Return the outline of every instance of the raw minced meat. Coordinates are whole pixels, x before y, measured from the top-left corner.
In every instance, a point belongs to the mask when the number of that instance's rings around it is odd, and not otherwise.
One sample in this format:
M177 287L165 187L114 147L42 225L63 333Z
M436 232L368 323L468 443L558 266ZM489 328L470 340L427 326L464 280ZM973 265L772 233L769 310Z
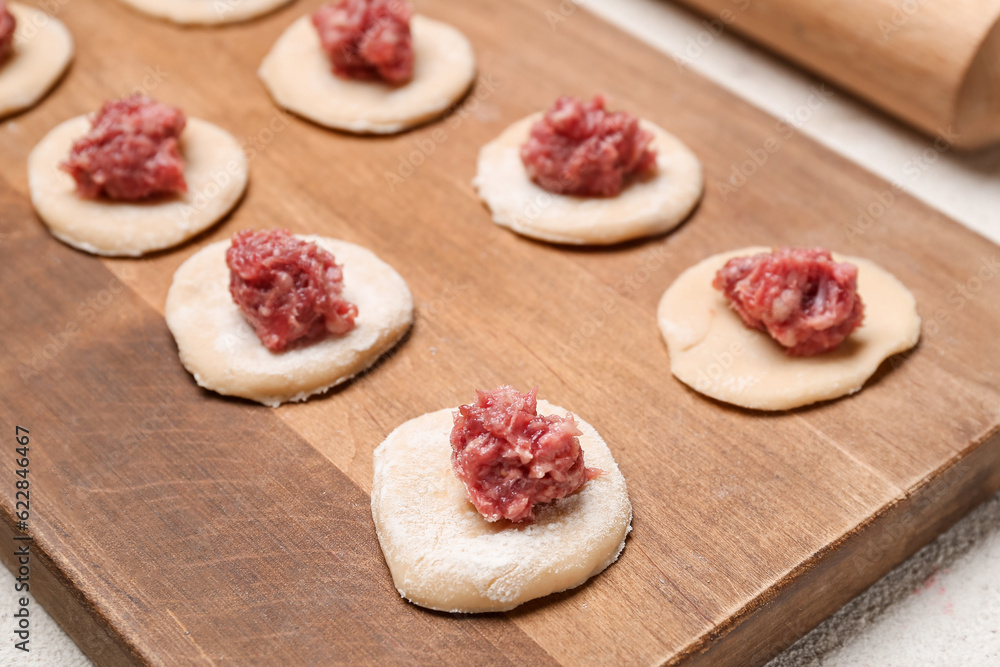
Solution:
M343 298L343 274L333 255L316 244L299 239L284 230L254 232L246 230L236 234L226 254L226 263L230 270L230 293L263 344L272 352L285 351L293 342L313 340L328 334L341 335L354 329L358 308Z
M478 391L476 403L458 407L451 436L453 470L466 487L469 500L488 521L506 519L514 522L533 521L533 506L568 496L576 491L589 479L601 474L601 470L585 468L582 450L578 438L580 434L572 414L565 417L537 415L536 389L524 394L509 386L502 386L492 391Z
M864 305L857 291L857 267L852 263L834 261L829 251L824 249L778 248L772 252L730 259L716 275L712 285L723 292L746 326L766 332L794 356L810 356L836 348L849 334L861 325L864 315Z
M13 45L16 26L16 19L10 11L4 0L0 0L0 66L13 54Z
M334 74L347 78L367 80L380 79L393 84L405 83L413 77L414 57L410 22L412 7L402 0L341 0L323 5L312 16L312 22L318 32L322 48L330 58Z
M569 96L563 96L532 126L529 138L521 147L520 156L529 178L541 187L553 193L583 196L611 197L619 194L630 178L650 173L656 169L656 151L652 146L653 134L641 128L638 117L622 111L606 112L604 98L598 94L592 102L584 102Z
M163 104L145 96L134 95L124 99L106 102L93 119L91 131L75 142L68 158L60 167L74 178L79 196L91 199L105 196L113 200L134 201L154 196L187 192L187 186L184 174L184 162L179 149L179 138L186 124L185 115L180 109Z

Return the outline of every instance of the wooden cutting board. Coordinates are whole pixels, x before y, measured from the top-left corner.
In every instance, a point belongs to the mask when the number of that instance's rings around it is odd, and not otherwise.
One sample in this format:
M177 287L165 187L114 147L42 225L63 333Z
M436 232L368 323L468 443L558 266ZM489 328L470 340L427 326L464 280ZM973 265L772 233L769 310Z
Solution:
M439 123L394 138L357 138L329 132L277 111L254 75L257 65L283 28L318 2L300 2L252 24L219 30L183 30L137 15L112 0L79 0L59 6L79 45L68 79L39 108L0 124L0 320L6 465L0 491L4 546L13 544L15 425L30 429L32 593L98 664L666 663L748 665L773 656L1000 486L998 368L1000 364L1000 249L812 142L794 130L829 93L818 87L790 124L775 120L567 2L417 0L418 11L457 25L475 44L482 77L461 108ZM634 504L634 528L619 563L580 589L530 603L510 613L469 617L427 612L399 599L378 548L368 506L374 447L398 424L421 413L470 401L474 389L502 383L531 388L596 425L617 456ZM919 348L886 364L859 395L777 415L746 411L707 400L673 379L654 319L659 296L683 269L713 252L759 244L821 245L869 257L891 271L914 291L925 323ZM201 391L183 369L161 313L173 270L197 249L243 228L283 227L342 238L371 248L407 278L417 302L416 325L398 349L369 373L325 397L275 410ZM29 205L24 161L32 146L55 124L138 87L228 129L248 144L252 183L240 208L225 222L183 247L140 260L103 260L70 249L48 236ZM511 122L548 105L560 92L586 96L599 91L682 137L705 163L707 195L691 219L670 236L608 249L582 250L535 243L496 227L470 187L478 148ZM721 188L738 171L740 187Z

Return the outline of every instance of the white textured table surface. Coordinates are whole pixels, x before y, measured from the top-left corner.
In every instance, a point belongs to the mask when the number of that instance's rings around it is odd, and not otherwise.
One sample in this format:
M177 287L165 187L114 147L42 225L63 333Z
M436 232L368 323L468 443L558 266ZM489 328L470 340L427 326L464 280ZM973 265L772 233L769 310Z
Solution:
M804 133L858 163L985 236L1000 244L1000 148L966 155L936 150L932 142L841 93L821 94L827 100L817 106L814 91L820 82L682 9L658 0L576 0L576 4L587 8L677 59L678 65L691 68L775 116L786 118ZM833 667L1000 666L1000 496L996 496L770 663L769 667ZM31 604L31 653L14 650L13 619L17 596L12 575L0 566L0 634L5 640L0 650L0 665L45 665L75 667L91 664L43 610ZM539 12L558 8L558 0L539 2Z

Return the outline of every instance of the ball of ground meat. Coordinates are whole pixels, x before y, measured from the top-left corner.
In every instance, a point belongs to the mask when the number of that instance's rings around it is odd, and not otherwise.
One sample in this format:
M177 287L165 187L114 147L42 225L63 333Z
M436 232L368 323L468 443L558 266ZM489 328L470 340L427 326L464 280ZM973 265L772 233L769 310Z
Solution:
M283 351L297 341L309 341L328 335L342 335L354 329L358 308L343 298L343 272L332 254L315 244L297 238L285 230L259 231L246 230L236 234L226 254L226 261L230 271L230 294L262 343L273 352Z
M334 74L342 77L365 80L378 79L394 84L409 82L413 75L414 57L410 24L412 9L408 2L401 0L341 0L321 6L311 17L319 36L322 48L330 58Z
M579 433L572 415L565 417L537 415L536 389L524 394L509 386L502 386L492 391L478 391L476 403L460 406L455 416L451 439L453 469L466 488L469 499L487 521L506 519L513 522L531 522L534 518L533 506L568 496L576 491L589 479L601 474L600 470L586 468L578 438Z
M611 197L620 193L628 179L656 171L656 152L652 145L653 135L640 127L638 117L622 111L607 112L603 96L596 96L592 102L584 102L569 96L561 96L544 116L532 126L529 138L520 148L520 157L530 179L549 192L580 196Z
M16 19L9 10L4 0L0 0L0 66L13 55L14 47L14 38L16 27Z
M864 317L864 305L857 291L857 267L850 263L834 261L829 251L824 249L778 248L772 252L730 259L718 272L712 285L723 292L746 326L766 332L786 349L791 356L810 356L834 349L853 331L861 325Z
M60 167L75 179L79 196L91 199L105 196L113 200L132 201L187 191L183 161L179 149L179 138L186 124L185 115L180 109L163 104L145 96L135 95L124 99L106 102L93 119L91 131L75 142L68 158Z

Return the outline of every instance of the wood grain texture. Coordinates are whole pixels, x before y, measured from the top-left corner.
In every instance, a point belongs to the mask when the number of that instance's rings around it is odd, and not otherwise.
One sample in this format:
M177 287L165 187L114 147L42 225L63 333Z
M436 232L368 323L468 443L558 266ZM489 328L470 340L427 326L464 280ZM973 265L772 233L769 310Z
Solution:
M38 108L0 126L0 314L4 429L32 429L32 537L47 578L36 595L99 664L331 663L661 663L755 664L791 642L1000 486L1000 395L995 370L1000 364L999 249L663 57L567 3L417 1L417 10L453 23L471 37L479 57L480 81L459 109L442 121L395 138L358 138L329 132L275 110L253 72L282 29L318 2L300 2L257 22L217 31L178 29L135 14L112 0L72 0L61 15L77 37L79 56L65 83ZM612 449L628 482L635 513L634 530L618 563L580 589L533 602L507 614L463 618L427 612L399 600L378 549L368 507L373 449L396 425L419 414L468 401L474 389L504 383L531 388L594 423ZM912 353L892 360L854 397L786 413L760 414L712 402L673 380L655 321L656 301L680 271L711 253L756 244L822 245L877 261L911 287L925 321L923 341ZM325 397L273 410L201 391L181 366L161 312L174 269L197 249L241 229L265 227L324 234L368 246L405 276L418 303L415 329L377 368ZM242 206L222 224L183 247L140 260L103 260L77 252L51 238L29 208L24 161L32 146L55 124L141 85L151 93L246 139L252 179ZM705 162L707 195L691 220L670 236L603 250L568 249L529 241L493 225L470 187L478 148L517 118L548 105L560 92L586 96L598 91L683 138ZM739 187L722 187L760 149L767 157ZM13 484L0 481L0 514L12 526ZM868 222L858 211L883 206Z
M928 134L938 136L964 149L979 148L1000 141L1000 2L996 0L748 0L680 0L712 18L712 33L729 26L798 64L804 66Z

